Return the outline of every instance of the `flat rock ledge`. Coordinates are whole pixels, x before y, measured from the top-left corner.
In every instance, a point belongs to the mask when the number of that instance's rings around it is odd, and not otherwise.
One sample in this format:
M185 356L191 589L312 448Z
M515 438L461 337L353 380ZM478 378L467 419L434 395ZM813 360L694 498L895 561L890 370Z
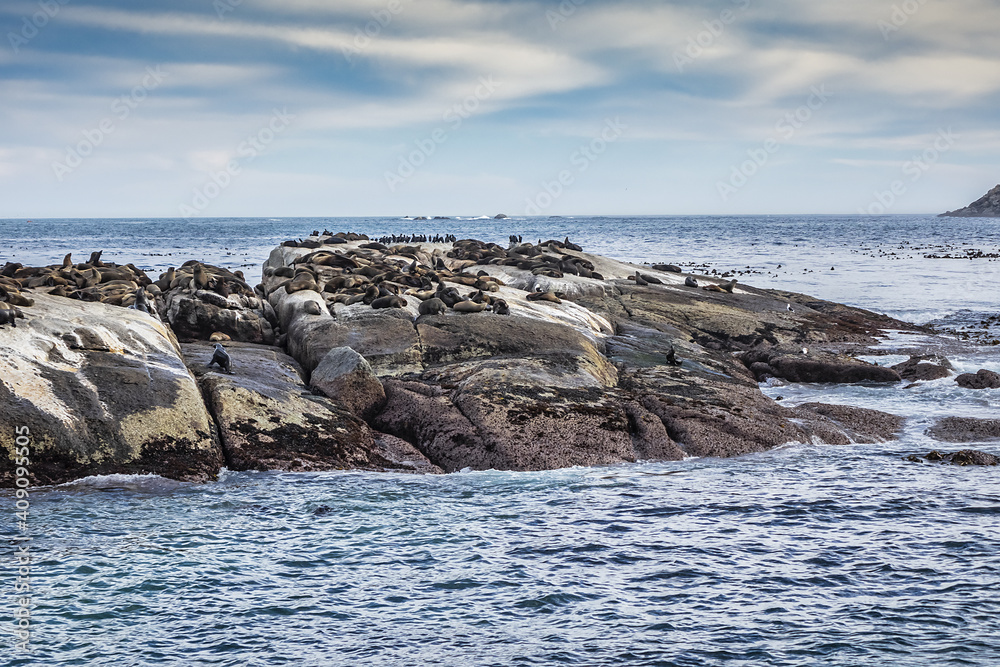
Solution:
M365 470L429 473L474 469L535 470L761 452L793 441L843 444L894 440L903 426L900 417L858 407L810 404L787 408L763 395L757 381L773 376L797 382L901 382L900 371L862 362L844 351L862 354L886 330L921 330L892 318L794 293L758 289L719 279L631 265L584 252L567 241L501 246L469 240L387 244L342 234L314 236L276 248L263 267L263 282L251 290L241 275L192 262L146 285L153 313L50 293L11 278L5 290L21 299L23 317L0 329L0 485L11 487L17 475L15 429L27 426L31 435L31 484L54 484L93 474L150 473L185 481L211 481L224 465L233 470ZM231 361L229 372L212 362L214 341L222 340ZM37 286L58 275L59 267L28 271Z

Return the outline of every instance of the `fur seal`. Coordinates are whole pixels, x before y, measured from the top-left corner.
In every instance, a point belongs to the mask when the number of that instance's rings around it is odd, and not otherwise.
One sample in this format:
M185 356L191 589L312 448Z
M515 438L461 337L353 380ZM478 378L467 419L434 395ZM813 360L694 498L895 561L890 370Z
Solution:
M5 304L0 304L0 317L0 326L7 324L10 324L13 328L17 328L16 321L17 318L24 318L23 313L16 307Z
M488 307L486 303L478 303L468 300L464 300L456 303L453 307L453 309L459 312L471 313L484 311Z
M553 303L560 304L561 300L557 295L551 292L533 292L526 295L526 299L529 301L548 301Z
M724 292L726 291L716 284L710 284L702 287L703 290L711 292Z
M444 313L447 309L447 307L441 299L436 297L432 297L421 302L418 307L418 313L421 315L436 315Z
M505 300L498 298L493 301L492 305L492 309L495 314L502 315L509 315L510 311L509 306Z
M229 335L222 332L217 331L212 333L209 339L212 342L230 341L232 340Z
M134 294L135 299L132 305L129 306L130 309L134 309L149 315L150 311L149 305L144 288L137 288Z
M386 296L382 296L372 301L371 305L373 309L396 308L404 308L407 304L405 299L396 295L388 295Z
M637 286L646 286L650 283L637 271L634 276L630 277L634 281Z
M322 313L322 309L319 304L315 301L310 300L306 302L303 306L303 311L311 315L319 315Z
M697 280L689 275L685 280L684 286L697 288L699 286Z
M652 266L653 269L656 270L668 272L681 273L682 269L676 265L668 264L657 264Z
M733 278L728 283L724 283L719 286L721 289L729 293L733 293L734 288L737 283L737 279Z
M310 290L319 292L320 289L312 273L304 270L295 275L290 282L285 285L286 292L290 294L299 291Z
M225 373L231 373L232 363L231 358L222 345L223 344L217 342L215 345L215 351L211 360L207 365L209 367L216 363Z
M196 263L193 270L193 287L197 290L203 290L208 287L210 279L207 272L200 263Z

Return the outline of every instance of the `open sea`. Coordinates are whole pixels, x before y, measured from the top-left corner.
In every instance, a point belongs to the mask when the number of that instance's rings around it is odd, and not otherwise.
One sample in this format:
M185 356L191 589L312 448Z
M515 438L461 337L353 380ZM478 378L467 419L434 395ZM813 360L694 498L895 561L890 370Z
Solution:
M522 473L490 471L431 476L350 472L306 473L224 473L216 483L192 485L150 476L108 476L30 491L30 639L27 652L15 646L19 530L12 491L0 492L0 665L449 666L565 665L998 666L1000 662L1000 469L910 463L903 456L971 447L1000 455L1000 442L938 443L924 433L942 415L1000 419L1000 390L964 390L949 377L914 387L767 384L762 390L791 404L817 400L886 410L909 418L901 440L875 445L789 444L770 452L740 457ZM568 237L587 251L635 262L676 263L693 272L729 273L748 285L801 292L933 326L957 371L1000 370L1000 289L1000 220L899 216L750 216L742 217L613 217L414 220L387 218L152 220L0 220L0 263L57 264L68 251L80 262L102 248L104 261L136 264L155 277L168 267L192 259L243 270L254 283L271 248L322 229L370 234L450 233L505 244L510 233L532 240ZM886 338L885 352L920 339L897 334Z

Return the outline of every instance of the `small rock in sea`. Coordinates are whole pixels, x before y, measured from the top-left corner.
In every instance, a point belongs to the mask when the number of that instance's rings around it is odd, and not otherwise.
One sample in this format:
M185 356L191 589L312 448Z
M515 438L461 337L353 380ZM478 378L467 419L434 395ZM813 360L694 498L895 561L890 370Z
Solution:
M975 465L980 466L995 466L1000 464L1000 458L991 454L977 450L962 450L950 453L933 450L922 459L928 461L946 463L954 465L963 466ZM919 462L922 460L914 455L904 457L904 460Z
M987 389L1000 388L1000 374L986 369L981 369L974 374L970 373L961 374L957 377L956 382L960 387L971 389Z

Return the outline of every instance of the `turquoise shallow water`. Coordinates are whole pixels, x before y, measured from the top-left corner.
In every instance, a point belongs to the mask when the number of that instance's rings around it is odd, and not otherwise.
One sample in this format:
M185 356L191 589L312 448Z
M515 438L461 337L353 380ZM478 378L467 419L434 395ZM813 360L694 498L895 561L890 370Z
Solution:
M984 665L1000 665L1000 494L996 468L970 469L904 462L901 457L940 446L923 433L934 418L946 415L993 417L1000 413L1000 390L972 392L943 379L914 389L777 384L764 390L791 403L820 400L885 409L909 417L900 442L840 447L800 443L755 456L529 473L481 472L434 476L357 473L225 473L218 483L191 486L153 477L94 478L55 488L31 490L32 633L30 654L14 650L16 499L0 491L0 665ZM153 226L134 221L0 221L0 261L50 262L104 247L106 260L133 261L153 272L194 257L255 272L275 243L319 228L385 233L446 231L505 243L508 233L545 238L569 236L587 249L630 260L671 261L721 270L752 268L740 280L761 287L783 287L923 321L938 320L956 326L999 312L995 283L1000 261L927 259L931 247L998 249L1000 223L905 216L877 219L854 218L689 218L409 221L381 219L171 221ZM971 348L952 356L959 370L1000 369L998 348ZM997 442L971 445L1000 455Z

